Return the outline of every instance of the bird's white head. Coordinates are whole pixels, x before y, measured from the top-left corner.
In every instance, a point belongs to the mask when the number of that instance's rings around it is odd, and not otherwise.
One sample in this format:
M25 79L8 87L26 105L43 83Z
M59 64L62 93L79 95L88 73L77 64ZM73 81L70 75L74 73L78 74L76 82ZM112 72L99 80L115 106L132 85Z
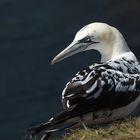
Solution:
M92 23L88 25L87 25L84 27L79 31L77 33L72 43L65 49L61 52L52 60L52 64L56 63L66 58L82 51L90 50L93 49L99 51L99 52L101 55L101 61L103 62L107 61L111 59L116 59L120 56L130 51L126 44L125 40L120 32L115 28L107 24L103 23Z

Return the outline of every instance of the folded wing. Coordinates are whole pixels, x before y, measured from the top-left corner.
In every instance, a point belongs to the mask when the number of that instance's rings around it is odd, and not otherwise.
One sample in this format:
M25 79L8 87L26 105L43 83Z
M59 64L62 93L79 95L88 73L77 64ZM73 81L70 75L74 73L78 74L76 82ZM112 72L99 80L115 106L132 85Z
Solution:
M83 70L83 72L78 73L66 86L66 87L63 92L62 103L63 101L64 108L68 108L72 106L76 105L80 107L87 106L87 108L91 107L93 111L97 110L101 108L115 108L127 105L131 102L136 99L139 94L140 90L139 85L140 87L140 83L139 81L140 79L138 74L127 74L120 71L116 71L114 68L108 67L108 70L105 66L95 67L91 70Z

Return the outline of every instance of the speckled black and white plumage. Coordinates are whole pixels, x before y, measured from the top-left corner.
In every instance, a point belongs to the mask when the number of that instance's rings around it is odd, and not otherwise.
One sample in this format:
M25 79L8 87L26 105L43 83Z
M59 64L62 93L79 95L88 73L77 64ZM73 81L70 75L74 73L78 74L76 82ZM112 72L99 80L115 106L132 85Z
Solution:
M77 73L73 79L66 85L66 87L63 92L62 99L63 104L64 108L68 108L72 106L82 104L83 106L91 102L90 105L93 104L92 109L96 110L104 108L108 108L113 109L119 107L124 106L130 103L137 98L137 97L140 93L140 74L138 62L133 60L130 60L125 57L115 60L115 61L111 60L107 62L103 63L94 64L88 67Z

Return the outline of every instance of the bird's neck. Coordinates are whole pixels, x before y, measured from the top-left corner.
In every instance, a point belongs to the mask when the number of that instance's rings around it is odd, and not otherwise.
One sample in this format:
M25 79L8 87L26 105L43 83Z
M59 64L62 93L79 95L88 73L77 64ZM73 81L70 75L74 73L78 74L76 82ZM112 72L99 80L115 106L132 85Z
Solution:
M125 54L129 52L131 52L131 50L129 49L127 44L124 38L121 33L117 30L116 31L115 38L113 46L112 54L112 58L110 59L118 59L116 58L120 57Z
M112 42L110 45L108 50L104 50L103 54L102 52L101 54L102 58L101 56L101 62L105 62L109 60L115 60L122 57L126 54L131 53L131 51L128 47L126 42L124 38L120 32L118 30L114 29L114 33L113 37Z

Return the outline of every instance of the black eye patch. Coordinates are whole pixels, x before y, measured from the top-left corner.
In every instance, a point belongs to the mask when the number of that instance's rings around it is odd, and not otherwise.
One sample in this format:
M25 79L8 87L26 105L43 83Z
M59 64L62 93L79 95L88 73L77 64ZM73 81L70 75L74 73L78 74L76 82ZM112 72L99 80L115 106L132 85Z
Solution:
M98 43L100 42L96 42L92 41L91 37L89 36L84 37L83 39L79 40L79 43Z
M86 36L83 40L84 43L87 43L92 42L92 41L90 36Z
M84 37L83 39L79 40L79 43L88 43L92 42L91 37L89 36Z

